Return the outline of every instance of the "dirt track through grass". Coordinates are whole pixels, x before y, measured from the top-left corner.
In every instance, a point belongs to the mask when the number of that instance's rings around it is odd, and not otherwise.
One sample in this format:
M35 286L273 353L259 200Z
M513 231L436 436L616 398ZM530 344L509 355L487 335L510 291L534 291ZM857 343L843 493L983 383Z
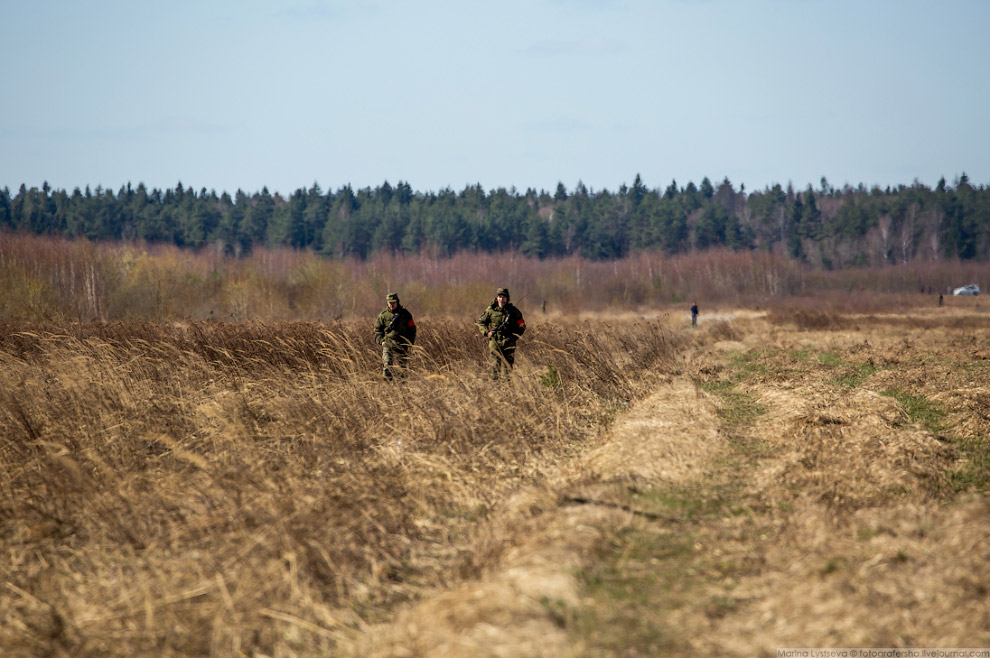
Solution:
M604 443L548 476L543 484L517 492L478 534L480 544L495 537L513 544L502 560L479 580L470 582L450 591L439 592L401 613L395 622L363 634L351 651L357 656L577 656L587 643L575 640L573 626L575 612L583 607L581 574L591 570L619 535L635 524L638 514L656 523L652 510L642 510L629 492L682 483L696 476L720 446L715 409L687 379L677 377L619 417Z
M987 333L966 328L935 332L905 324L845 322L839 317L830 331L752 325L738 336L696 353L691 367L697 382L718 404L725 447L702 478L649 495L658 518L675 514L678 523L656 524L639 521L622 532L610 556L584 575L591 597L577 614L576 634L588 643L583 655L646 655L665 651L683 655L773 655L778 647L970 647L990 644L990 532L987 527L988 390L986 386Z
M777 646L966 647L990 644L988 485L990 481L990 339L985 310L879 316L809 313L707 321L696 331L649 322L600 319L578 326L534 325L512 384L497 387L483 379L481 353L457 323L433 322L405 386L384 388L372 376L376 355L361 346L363 327L340 325L68 326L51 332L9 330L2 335L0 543L9 561L0 592L0 647L11 655L498 656L772 655Z
M576 459L541 488L522 493L499 514L494 532L526 538L481 580L424 599L359 647L356 656L530 656L773 655L779 647L969 647L990 645L990 547L987 445L990 392L986 387L987 333L934 332L911 323L853 322L834 317L827 332L749 320L740 327L724 325L699 336L683 377L672 378L618 419L603 444Z

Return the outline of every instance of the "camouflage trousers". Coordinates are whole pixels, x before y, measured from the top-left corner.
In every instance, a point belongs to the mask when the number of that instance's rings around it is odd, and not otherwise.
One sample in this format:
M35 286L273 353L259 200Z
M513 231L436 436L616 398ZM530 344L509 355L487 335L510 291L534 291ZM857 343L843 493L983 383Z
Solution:
M514 354L516 347L515 342L510 342L500 345L498 341L494 340L489 340L489 350L491 362L491 379L496 380L504 375L508 376L511 372L514 362Z
M382 355L383 377L388 380L393 380L393 378L402 376L402 372L406 366L407 358L407 350L385 344L382 344Z

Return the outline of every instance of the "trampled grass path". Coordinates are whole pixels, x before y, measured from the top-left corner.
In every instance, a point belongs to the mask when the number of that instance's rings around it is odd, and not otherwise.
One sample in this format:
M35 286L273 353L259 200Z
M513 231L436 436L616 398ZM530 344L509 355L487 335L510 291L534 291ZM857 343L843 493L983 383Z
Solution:
M469 582L452 591L435 592L399 614L391 624L364 632L350 649L357 656L559 656L580 655L589 648L575 624L583 605L595 602L582 600L582 574L594 568L603 553L608 552L616 535L641 522L665 524L654 513L637 509L629 491L681 484L698 477L723 445L714 404L687 378L674 379L618 417L604 443L568 464L542 486L521 491L508 502L484 532L512 535L518 542L500 563L480 580Z
M954 318L923 316L834 318L808 326L750 320L733 329L703 328L682 371L617 418L604 442L573 459L538 487L520 492L491 519L479 536L511 542L514 546L479 579L427 595L383 626L353 639L354 656L532 656L771 655L783 647L977 647L990 645L990 568L988 406L986 332Z

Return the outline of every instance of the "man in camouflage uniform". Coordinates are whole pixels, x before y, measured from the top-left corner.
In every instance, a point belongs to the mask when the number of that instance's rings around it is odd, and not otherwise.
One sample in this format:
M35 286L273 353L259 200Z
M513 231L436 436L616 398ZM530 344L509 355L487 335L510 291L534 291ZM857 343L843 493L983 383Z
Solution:
M519 309L509 302L510 296L507 288L499 288L494 299L481 315L476 322L483 336L489 339L489 350L492 360L492 379L498 379L503 373L508 374L512 369L517 340L524 333L526 326L523 316Z
M392 380L399 370L404 367L410 346L415 343L416 331L416 325L410 312L400 304L398 295L390 292L386 297L387 306L379 315L376 320L374 330L376 342L382 346L382 353L383 375L387 380Z

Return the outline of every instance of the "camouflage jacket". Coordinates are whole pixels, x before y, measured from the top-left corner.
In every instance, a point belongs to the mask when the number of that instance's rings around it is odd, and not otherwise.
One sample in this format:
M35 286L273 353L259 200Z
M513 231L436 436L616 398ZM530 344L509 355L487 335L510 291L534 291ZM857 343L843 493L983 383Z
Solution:
M386 307L379 315L376 320L374 329L375 339L378 344L390 347L406 348L410 345L414 344L416 335L416 325L410 312L404 306L398 305L394 311Z
M492 339L501 344L514 343L525 331L526 325L521 311L508 301L503 308L499 308L497 300L493 300L481 315L476 322L482 335L486 335L490 331L494 331Z

